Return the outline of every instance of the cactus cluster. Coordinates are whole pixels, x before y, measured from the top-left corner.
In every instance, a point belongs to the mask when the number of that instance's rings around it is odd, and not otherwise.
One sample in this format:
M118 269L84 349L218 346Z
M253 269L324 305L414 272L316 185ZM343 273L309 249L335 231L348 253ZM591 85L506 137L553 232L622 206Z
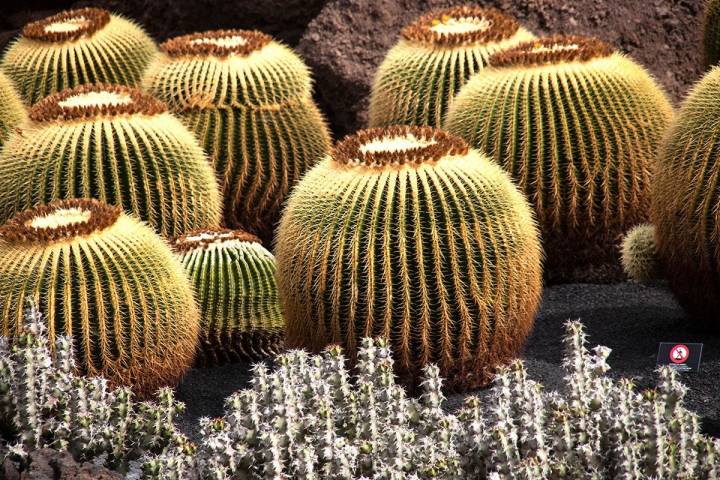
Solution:
M335 145L334 151L309 172L295 188L287 204L277 233L278 287L287 324L287 345L316 351L331 343L339 343L354 357L362 337L382 335L388 338L397 358L396 366L403 383L415 386L424 365L436 361L453 389L471 388L487 382L494 366L515 357L532 327L541 292L541 256L538 231L527 203L503 170L459 138L429 127L400 126L360 131Z
M256 360L275 354L281 350L284 337L284 322L280 309L275 276L275 260L272 254L262 246L258 238L245 232L222 229L194 231L177 239L173 245L193 285L201 312L201 324L200 345L197 361L200 365L214 365L231 361L243 361Z
M62 12L24 26L19 37L12 42L0 62L0 66L14 82L27 103L32 104L53 93L84 84L109 83L133 86L139 83L145 70L157 53L157 48L153 40L135 23L120 16L98 8L82 8Z
M61 336L68 336L74 343L79 371L92 375L102 375L115 384L131 386L139 394L151 394L160 386L176 384L190 365L194 357L199 329L199 314L188 279L169 247L149 227L122 213L120 209L97 201L76 199L55 202L19 213L0 229L0 330L5 337L21 334L24 323L25 301L33 300L48 318L48 334L52 344Z
M705 0L705 7L703 21L702 42L705 66L711 67L717 64L720 60L720 0Z
M525 43L496 54L489 61L491 66L474 76L460 91L447 116L446 128L488 154L508 171L529 199L541 225L544 248L547 256L545 268L549 281L571 281L581 279L588 272L617 264L617 270L594 280L611 280L619 275L618 238L632 226L647 220L650 206L650 182L660 141L671 121L672 108L665 94L643 67L597 39L569 36L555 36Z
M31 122L27 127L11 134L0 156L0 221L5 221L22 210L55 200L77 198L94 198L110 204L122 206L124 210L146 221L165 237L174 237L198 228L217 227L221 219L221 197L213 171L202 149L190 131L176 118L168 113L164 104L134 88L96 84L82 86L60 92L44 99L33 106L29 113Z
M11 80L0 70L0 148L4 144L11 132L22 127L27 120L27 114L24 105Z
M371 127L381 127L399 124L440 127L448 108L457 92L471 76L486 67L489 57L494 53L534 38L533 34L524 29L513 19L492 8L464 6L430 11L402 29L400 40L388 53L377 71L372 89L369 114Z
M178 114L199 139L212 161L224 195L224 217L226 226L248 230L269 242L286 196L291 188L330 148L330 138L325 121L312 99L312 86L308 68L292 50L259 31L221 30L175 37L162 44L163 53L148 70L144 84L147 91L168 103L170 110Z

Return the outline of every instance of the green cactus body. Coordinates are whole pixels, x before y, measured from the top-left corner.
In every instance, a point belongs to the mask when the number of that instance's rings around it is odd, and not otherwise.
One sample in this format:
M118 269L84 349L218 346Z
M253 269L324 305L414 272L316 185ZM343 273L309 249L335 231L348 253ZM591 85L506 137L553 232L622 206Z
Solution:
M664 92L641 66L598 40L587 38L557 36L526 43L490 58L491 67L472 78L457 96L446 118L446 128L488 154L508 171L534 207L542 230L546 261L545 268L547 279L553 282L594 280L607 281L622 278L617 245L620 237L629 227L647 220L650 205L649 185L660 141L671 121L672 108Z
M621 257L623 268L629 278L638 282L648 282L659 279L661 276L655 237L655 226L648 224L642 224L634 227L629 231L623 240L621 248Z
M447 110L455 95L470 77L485 67L490 56L496 52L534 38L533 34L519 26L517 22L496 10L477 7L454 7L430 12L405 27L402 31L400 40L389 52L377 71L372 89L369 115L371 128L401 124L440 127Z
M72 336L79 367L84 374L105 376L114 384L130 386L141 395L151 394L160 386L176 384L191 363L195 352L199 327L199 313L188 281L181 266L167 245L146 225L122 213L120 207L110 206L94 200L77 199L56 202L19 213L0 229L0 316L3 336L14 335L22 331L26 301L32 300L45 313L51 346L58 335Z
M353 357L363 336L385 336L395 350L397 372L406 384L415 386L422 366L437 362L454 389L472 388L488 381L494 366L515 356L532 327L541 292L541 255L537 227L526 201L502 169L457 138L429 127L391 127L362 131L338 143L333 152L308 173L292 192L280 223L276 248L280 297L287 324L287 344L318 350L330 343L341 344Z
M201 312L201 336L198 363L202 365L213 365L233 361L258 360L276 353L282 349L285 328L279 302L275 277L275 260L272 254L261 245L258 238L245 232L221 229L195 231L178 238L174 243L174 247L193 285Z
M670 286L683 306L699 319L706 320L717 327L720 308L720 224L717 208L720 201L720 163L717 158L720 147L720 67L715 67L690 91L664 143L653 185L652 223L656 226L656 238L660 260Z
M176 118L167 112L164 104L135 89L121 86L85 85L53 95L36 104L30 111L31 122L27 127L11 135L0 155L0 221L5 221L19 211L54 200L87 197L122 206L125 210L148 222L163 236L174 237L195 229L218 226L221 219L221 197L213 171L202 149L190 131Z
M310 167L320 160L330 147L330 137L324 120L312 99L311 79L308 68L293 51L258 31L223 30L176 37L162 44L163 54L149 69L144 82L145 88L155 96L167 102L171 110L179 115L190 129L195 133L212 160L224 194L224 216L226 225L250 231L269 241L286 196L290 189Z
M11 81L5 74L0 71L0 148L7 139L11 131L22 127L27 120L27 114L24 106L14 86Z
M32 104L53 93L84 84L109 83L133 86L139 83L145 70L157 53L157 46L139 25L122 17L97 8L83 8L75 10L69 10L26 25L17 39L10 45L0 63L2 68L14 82L27 103Z
M702 40L705 66L710 67L717 64L720 60L720 0L706 0L703 22Z

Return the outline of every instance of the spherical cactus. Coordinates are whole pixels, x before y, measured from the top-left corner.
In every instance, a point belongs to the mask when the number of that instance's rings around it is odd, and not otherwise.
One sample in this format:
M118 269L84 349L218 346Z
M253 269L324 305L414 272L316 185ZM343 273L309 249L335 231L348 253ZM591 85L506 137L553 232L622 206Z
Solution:
M705 65L709 67L717 64L720 60L720 0L706 0L704 14L702 40Z
M14 86L8 77L0 71L0 148L9 136L10 132L23 126L27 119L27 114L24 106Z
M312 100L311 80L308 68L293 51L259 31L223 30L187 35L169 40L162 45L163 54L149 69L144 83L147 90L168 104L196 134L213 161L224 195L225 224L234 228L243 228L259 235L265 240L270 238L286 195L299 178L329 150L330 140L325 121Z
M699 320L705 320L717 327L720 312L720 221L718 214L720 197L720 67L715 67L693 88L682 107L664 143L653 185L652 221L657 230L656 237L661 265L671 287L681 303Z
M27 103L32 104L53 93L83 84L110 83L134 86L139 83L144 71L157 53L157 48L153 40L136 24L122 17L97 8L84 8L75 10L69 10L26 25L19 36L8 48L0 64L2 68L14 81Z
M402 31L400 40L389 52L377 71L372 89L369 115L371 128L398 124L440 126L453 97L472 75L485 67L490 56L495 52L534 38L531 33L519 26L517 22L496 10L465 6L432 11L406 26Z
M22 331L27 300L35 301L47 320L51 345L59 335L71 335L79 367L84 374L106 376L113 384L130 386L141 395L152 394L158 387L176 384L193 360L199 330L199 314L190 285L181 266L168 246L146 225L122 213L119 207L109 206L95 200L76 199L56 202L19 213L0 229L0 315L3 337Z
M163 236L174 237L194 229L218 226L221 219L221 198L213 170L198 142L180 121L167 112L163 103L132 88L121 86L87 85L55 94L36 104L30 111L31 125L10 136L0 156L0 221L5 221L16 213L30 207L59 199L91 197L122 207L153 226Z
M284 322L280 309L275 276L275 260L272 254L261 245L258 238L246 232L220 229L194 231L179 238L174 243L174 247L194 287L201 311L201 336L198 363L202 365L213 365L233 361L244 361L257 360L279 352L282 348L284 336Z
M638 282L644 283L653 281L659 279L661 275L657 253L657 245L655 239L655 226L648 224L642 224L634 227L629 231L623 240L621 248L621 257L623 268L628 277Z
M622 278L617 245L621 235L634 225L646 221L650 205L649 185L659 144L671 120L672 108L664 92L641 66L600 41L591 38L558 36L525 43L490 57L491 66L471 79L457 96L447 116L446 128L490 155L509 172L533 205L541 226L546 257L545 271L549 281L609 281Z
M416 386L423 364L437 363L452 389L472 388L488 381L494 366L515 356L532 328L541 293L541 252L537 228L526 200L501 168L456 137L431 127L402 127L364 130L337 143L333 153L311 170L292 192L280 223L276 248L280 297L287 324L287 344L317 350L330 343L341 344L353 357L362 337L381 336L388 338L396 356L397 373L410 387Z

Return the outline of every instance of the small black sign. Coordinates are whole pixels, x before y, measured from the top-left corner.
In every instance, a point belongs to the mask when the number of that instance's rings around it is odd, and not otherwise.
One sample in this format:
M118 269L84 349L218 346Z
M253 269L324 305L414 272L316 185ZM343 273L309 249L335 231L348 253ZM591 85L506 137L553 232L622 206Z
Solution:
M695 372L699 371L703 346L701 343L660 342L657 360L657 366L662 366L667 365L680 372Z

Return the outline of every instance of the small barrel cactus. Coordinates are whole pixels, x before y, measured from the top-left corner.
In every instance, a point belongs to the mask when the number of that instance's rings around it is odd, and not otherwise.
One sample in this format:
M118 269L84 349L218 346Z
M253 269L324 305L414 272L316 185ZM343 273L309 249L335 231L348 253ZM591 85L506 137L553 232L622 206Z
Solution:
M398 42L388 53L377 71L372 89L369 115L371 127L389 126L394 124L441 126L445 114L454 96L470 77L486 66L489 57L496 52L535 37L514 20L494 9L464 6L431 11L405 27Z
M490 66L468 82L455 99L446 119L446 128L488 154L508 171L534 207L542 230L544 247L547 258L545 268L547 279L552 282L587 280L612 281L622 277L617 244L620 236L632 226L647 220L650 202L650 181L660 141L671 121L672 108L665 94L643 67L597 39L569 36L555 36L521 44L491 57Z
M140 26L129 20L99 8L83 8L65 11L25 25L19 37L10 45L2 59L0 66L14 81L27 103L32 104L53 93L83 84L110 83L134 86L140 82L144 71L157 53L156 45Z
M664 143L653 185L652 221L656 228L656 236L659 257L670 286L683 306L699 319L708 321L717 327L720 308L720 222L718 216L718 206L720 200L720 105L720 67L715 67L693 88L682 107Z
M155 96L165 101L196 135L213 161L224 195L224 223L233 228L241 228L259 235L266 241L270 239L284 201L290 189L330 148L330 138L325 121L312 99L311 79L308 68L292 50L259 31L222 30L180 36L167 41L161 46L164 53L148 70L144 83L146 89Z
M218 226L221 219L221 197L212 168L198 142L179 120L168 113L163 103L133 88L123 86L85 85L51 95L30 109L31 124L10 136L0 156L0 223L26 208L60 199L91 197L121 207L153 225L163 236L174 237L195 229Z
M715 65L720 61L720 0L706 0L703 22L703 27L702 40L705 66L709 67Z
M623 240L621 248L621 257L623 268L630 279L643 283L659 279L661 276L657 251L657 244L655 238L655 226L648 224L642 224L634 227L629 231Z
M438 364L453 390L471 388L488 382L494 366L516 356L532 327L541 292L541 252L537 228L526 200L499 166L468 146L462 139L432 128L404 126L365 130L338 143L333 152L307 174L292 192L280 223L276 248L280 297L287 324L287 344L317 350L332 342L342 345L353 357L363 336L384 336L395 350L397 372L404 383L415 388L423 366L431 362Z
M193 360L199 329L199 314L190 285L181 266L168 246L148 226L122 213L120 208L89 199L74 199L55 202L19 213L0 229L0 324L3 336L19 334L24 326L26 301L33 301L45 313L51 346L57 336L66 335L72 338L79 370L89 375L101 375L118 385L128 385L141 395L152 394L158 387L176 384Z
M11 131L21 128L27 120L27 114L24 105L11 80L5 74L0 71L0 148L7 139Z
M194 231L179 238L174 242L174 247L194 287L201 311L201 333L198 360L199 365L212 365L233 361L257 360L279 352L282 348L285 327L280 308L275 277L275 260L272 254L261 245L258 238L245 232L223 229Z

